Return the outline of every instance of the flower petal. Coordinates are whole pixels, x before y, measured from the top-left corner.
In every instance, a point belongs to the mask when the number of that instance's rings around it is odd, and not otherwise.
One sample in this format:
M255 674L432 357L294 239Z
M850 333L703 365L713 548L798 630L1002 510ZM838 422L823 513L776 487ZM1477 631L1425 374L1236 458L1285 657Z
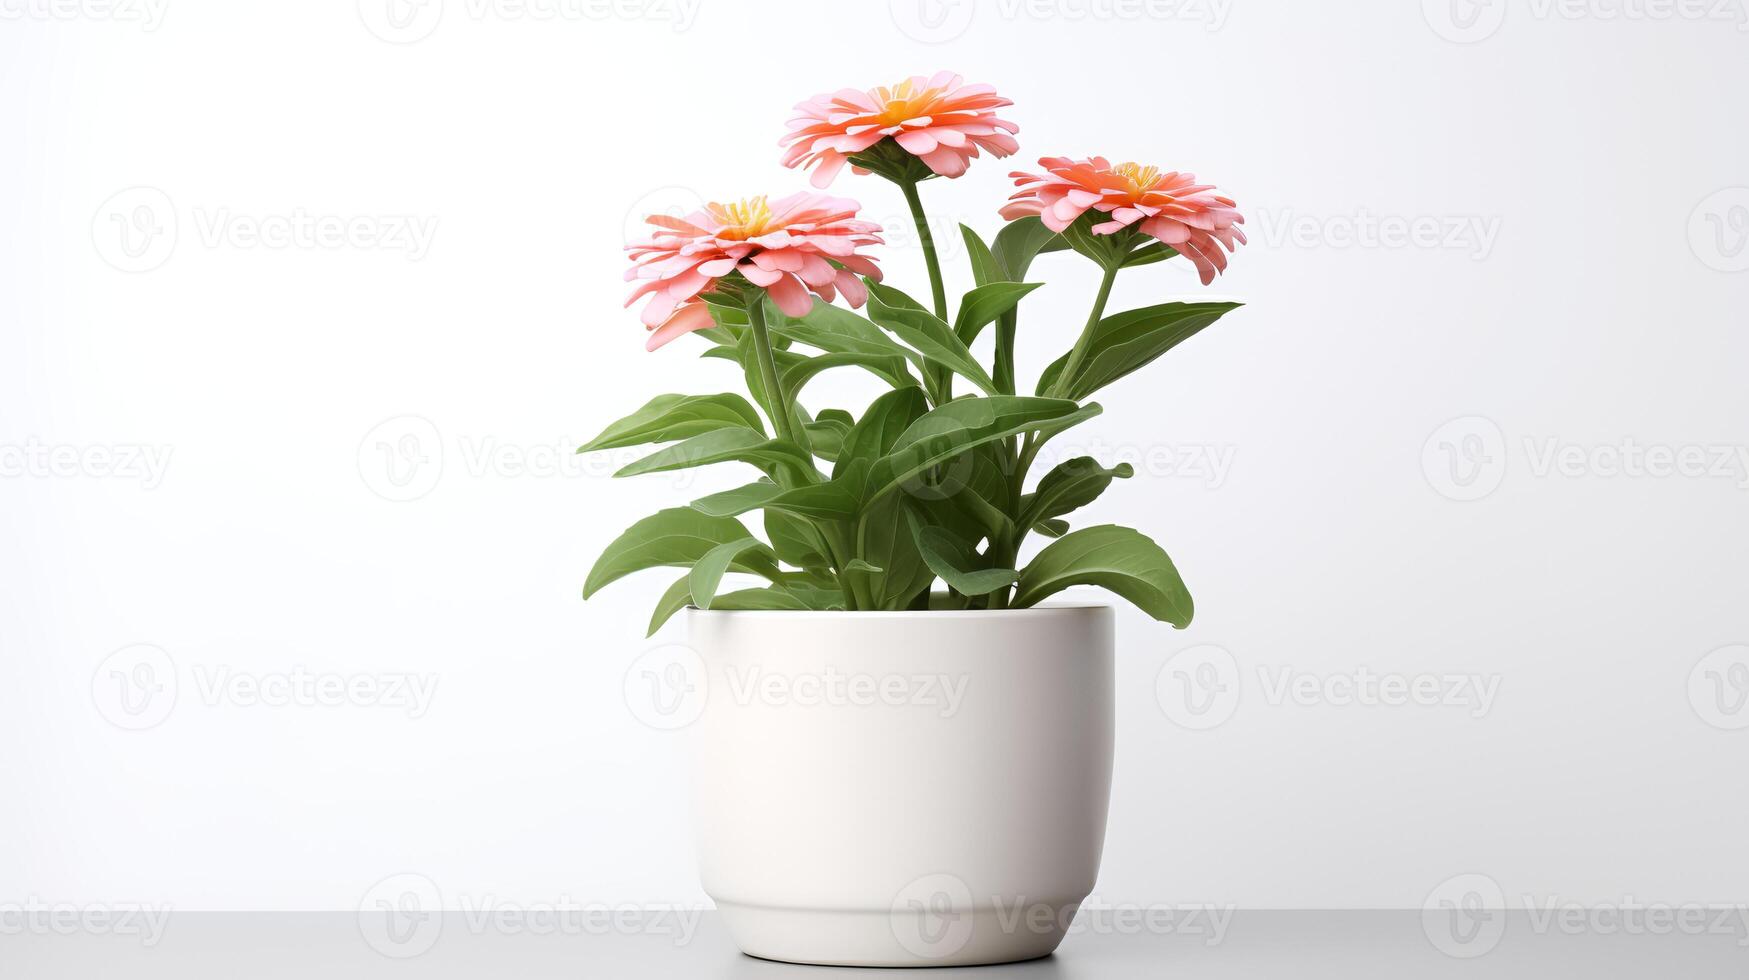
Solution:
M686 305L677 311L653 331L647 340L646 347L647 351L654 351L682 334L713 327L715 323L706 305L700 302Z
M777 282L767 288L768 293L780 310L790 317L799 318L807 315L812 308L813 300L797 279L789 275L782 275Z

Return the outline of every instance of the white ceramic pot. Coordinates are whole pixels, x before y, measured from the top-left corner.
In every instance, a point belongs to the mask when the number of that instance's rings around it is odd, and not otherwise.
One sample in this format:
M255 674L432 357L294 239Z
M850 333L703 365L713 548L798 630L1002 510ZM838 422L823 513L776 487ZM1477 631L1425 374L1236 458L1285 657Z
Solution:
M1010 962L1053 952L1097 877L1108 810L1114 733L1113 612L1102 605L1057 605L1023 610L955 612L689 612L691 642L708 670L706 704L697 726L696 818L703 884L741 950L755 956L791 962L865 966L942 966Z

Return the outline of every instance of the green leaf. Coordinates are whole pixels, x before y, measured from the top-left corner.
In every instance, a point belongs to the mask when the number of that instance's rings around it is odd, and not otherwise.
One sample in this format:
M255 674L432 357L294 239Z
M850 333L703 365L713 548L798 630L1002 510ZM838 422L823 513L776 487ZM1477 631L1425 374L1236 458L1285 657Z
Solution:
M1132 251L1122 263L1122 268L1130 268L1150 264L1168 259L1178 255L1177 250L1160 242L1156 241L1141 248Z
M1168 303L1124 312L1103 318L1096 326L1085 358L1067 393L1069 397L1080 399L1151 362L1242 304L1226 302L1209 303ZM1038 391L1049 391L1068 361L1066 355L1047 367L1040 379Z
M880 589L882 569L862 559L853 559L840 570L840 577L850 593L856 597L860 608L876 611L886 608L876 597Z
M658 395L633 414L617 421L578 449L578 453L652 443L674 441L725 428L747 428L764 435L764 428L756 409L738 394L725 394L693 396L674 394Z
M1094 458L1084 456L1065 461L1054 468L1042 478L1035 492L1023 499L1021 523L1028 526L1069 513L1097 499L1114 479L1126 479L1133 476L1134 468L1125 462L1111 469L1102 468Z
M750 551L755 552L759 560L775 564L775 555L758 539L748 536L743 538L716 546L700 558L693 566L689 575L689 588L693 603L702 609L709 609L721 580L733 564L740 560L743 554Z
M615 477L625 477L733 461L748 462L769 472L781 464L803 469L809 465L809 458L801 449L788 442L766 438L763 433L743 428L728 428L705 433L675 444L629 464L615 473Z
M968 596L984 595L1012 585L1019 577L1015 569L980 567L983 563L973 547L941 527L921 525L907 514L917 547L928 568L956 591Z
M919 388L905 388L885 393L871 403L845 440L832 472L833 481L843 481L862 497L869 468L877 460L888 453L904 431L929 410L925 394ZM853 469L860 460L864 467L858 476Z
M836 352L803 359L784 371L782 378L786 394L795 399L810 380L825 371L846 366L862 367L894 388L917 385L917 381L907 370L905 357L900 354L873 354L854 352Z
M753 510L778 511L814 520L848 520L856 517L861 499L850 487L835 481L805 485L787 490L769 481L760 481L704 497L692 502L689 506L703 514L720 517L735 517Z
M1083 407L1070 400L1016 396L995 396L984 398L966 398L946 404L922 416L894 443L891 451L876 463L870 475L871 499L886 494L925 470L976 447L1028 431L1054 432L1097 415L1102 409L1095 403Z
M974 230L962 223L960 228L971 266L976 286L981 286L996 282L1004 281L1008 278L991 250Z
M1133 529L1112 525L1103 525L1070 532L1044 548L1020 574L1019 585L1012 605L1024 608L1071 586L1088 585L1103 587L1127 599L1154 618L1182 628L1190 623L1194 611L1192 599L1170 558L1156 543Z
M742 331L749 323L745 307L739 298L713 292L701 295L713 320L720 329L716 330L695 331L715 343L729 345L738 342Z
M1070 248L1094 261L1107 270L1121 266L1133 247L1140 232L1132 228L1106 235L1093 233L1092 226L1105 218L1097 210L1084 213L1063 230L1061 236Z
M948 494L946 500L930 500L915 491L915 484L907 484L908 498L927 512L930 524L944 527L961 537L975 542L986 537L994 540L1007 537L1013 530L1013 466L1003 445L992 442L975 448L934 470L936 489L929 495Z
M715 597L711 607L716 610L777 610L800 611L810 607L790 591L772 588L757 588L736 591Z
M817 610L845 609L846 605L842 592L837 589L802 583L787 583L781 588L797 599L806 609Z
M991 256L997 271L993 279L1017 282L1024 280L1035 255L1067 247L1061 237L1044 226L1038 217L1034 216L1016 220L1004 226L997 234ZM1016 392L1014 353L1019 309L1010 308L997 318L994 358L993 378L1000 392L1011 395Z
M868 308L871 319L897 336L923 355L931 363L947 368L971 381L988 394L996 394L994 383L963 342L945 322L897 290L866 279L870 294Z
M813 453L818 456L829 461L836 461L841 451L843 442L852 430L852 424L837 417L817 419L804 425Z
M1070 526L1068 522L1060 519L1046 519L1035 524L1032 529L1038 533L1053 538L1060 537L1069 532Z
M864 574L875 609L900 610L908 608L913 598L928 588L934 576L922 557L906 524L903 501L897 497L890 497L877 503L864 514L859 526L860 559L869 567L881 570Z
M783 488L768 480L762 480L741 487L709 495L692 501L689 506L703 514L716 517L733 517L763 507L767 501L783 493Z
M808 314L800 318L790 318L768 300L766 304L768 327L773 334L830 353L847 353L885 357L910 358L914 354L896 343L873 323L861 316L829 303L815 302Z
M1066 399L1018 396L995 396L987 398L963 399L932 410L913 422L892 445L891 452L895 454L920 446L933 447L948 441L959 443L992 432L1001 432L1002 436L1011 435L1079 413L1082 407ZM980 438L975 442L961 446L961 451L988 440Z
M1034 258L1039 254L1066 249L1069 245L1061 236L1047 228L1037 216L1026 216L1008 223L997 233L992 250L994 257L1002 268L1006 279L1017 282L1024 280Z
M653 613L646 636L652 636L678 611L691 603L691 597L689 585L689 575L682 575L664 594L659 600Z
M763 517L766 534L774 550L783 562L816 574L828 574L830 566L825 555L825 546L813 526L804 519L774 510L765 510Z
M1075 413L1057 420L1042 423L1036 427L1035 446L1041 446L1062 432L1102 413L1102 407L1097 403L1088 402L1082 412Z
M690 567L716 546L750 536L746 528L737 520L707 516L686 506L661 511L636 523L608 546L588 575L583 592L585 600L608 584L630 573L653 567ZM756 557L737 564L737 569L770 577L776 575L776 568L768 563L757 561Z
M955 335L966 345L973 343L985 326L1016 307L1021 299L1042 284L1038 283L998 282L977 287L964 295L954 326Z
M979 488L974 482L968 482L964 489L950 500L952 504L973 521L981 534L993 539L1007 535L1012 530L1013 521L1005 509L995 503L997 497Z
M766 501L763 506L815 520L847 520L856 518L861 500L854 490L838 480L796 487Z

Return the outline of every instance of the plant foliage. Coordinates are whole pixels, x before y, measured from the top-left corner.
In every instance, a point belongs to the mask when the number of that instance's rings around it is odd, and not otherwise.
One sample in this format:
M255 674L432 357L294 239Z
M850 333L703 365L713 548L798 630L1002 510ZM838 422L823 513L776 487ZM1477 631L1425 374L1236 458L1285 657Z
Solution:
M975 286L948 309L931 251L933 310L895 287L866 279L866 316L818 299L803 317L786 316L764 292L743 281L707 296L717 327L700 331L708 356L735 364L750 396L662 394L579 448L579 453L646 445L652 450L615 474L628 477L717 464L742 466L750 482L658 513L635 524L611 543L586 579L585 598L625 575L656 567L682 568L650 620L651 633L687 604L706 609L828 610L998 609L1030 606L1071 586L1097 586L1118 594L1154 618L1183 628L1193 617L1191 597L1167 551L1137 530L1110 525L1074 528L1072 519L1133 470L1080 456L1060 463L1029 484L1030 471L1052 438L1102 411L1090 396L1160 358L1237 307L1233 302L1168 302L1107 314L1103 308L1116 272L1173 258L1173 249L1132 236L1095 236L1085 217L1059 235L1031 216L1008 222L990 243L960 227ZM1090 256L1105 270L1106 281L1075 347L1047 367L1029 394L1017 394L1014 353L1023 301L1041 286L1031 269L1042 255L1071 251ZM801 395L822 373L841 369L867 372L887 388L858 414L835 408L809 414ZM982 363L971 348L988 330L994 334L992 362ZM1046 542L1028 561L1019 556L1032 533ZM753 576L757 587L724 588L729 576Z

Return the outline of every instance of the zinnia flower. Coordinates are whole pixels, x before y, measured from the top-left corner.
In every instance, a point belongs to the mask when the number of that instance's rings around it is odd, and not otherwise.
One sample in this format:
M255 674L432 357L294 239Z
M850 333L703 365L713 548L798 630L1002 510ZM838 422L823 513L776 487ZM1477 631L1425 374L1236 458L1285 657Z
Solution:
M1011 173L1019 190L1000 212L1009 221L1027 215L1039 215L1045 226L1060 234L1090 209L1110 216L1108 220L1091 225L1093 234L1109 235L1131 226L1169 246L1194 263L1205 286L1227 265L1226 253L1247 240L1239 225L1244 221L1233 200L1215 193L1212 185L1196 184L1195 176L1127 162L1114 166L1101 156L1083 160L1049 157L1039 160L1047 174Z
M855 219L859 206L855 201L805 192L770 203L763 195L727 205L713 202L681 219L659 214L645 219L657 229L650 239L626 246L634 264L625 274L626 281L642 280L625 303L649 296L640 318L652 332L646 347L652 351L682 334L715 325L701 295L712 291L719 279L737 272L754 285L763 288L784 313L797 318L808 314L813 302L810 292L830 302L840 291L853 307L866 301L866 290L857 273L879 281L880 271L871 257L855 254L858 247L881 243L879 224Z
M995 110L1013 104L988 85L964 85L960 75L940 71L932 77L912 76L896 85L864 91L849 88L817 96L796 106L801 114L787 123L790 130L779 142L786 147L781 163L792 168L818 165L811 178L815 187L827 187L852 155L864 153L890 137L899 148L922 161L937 176L958 177L982 148L1001 158L1017 151L1016 124L996 117ZM856 173L868 173L864 167L855 165Z

